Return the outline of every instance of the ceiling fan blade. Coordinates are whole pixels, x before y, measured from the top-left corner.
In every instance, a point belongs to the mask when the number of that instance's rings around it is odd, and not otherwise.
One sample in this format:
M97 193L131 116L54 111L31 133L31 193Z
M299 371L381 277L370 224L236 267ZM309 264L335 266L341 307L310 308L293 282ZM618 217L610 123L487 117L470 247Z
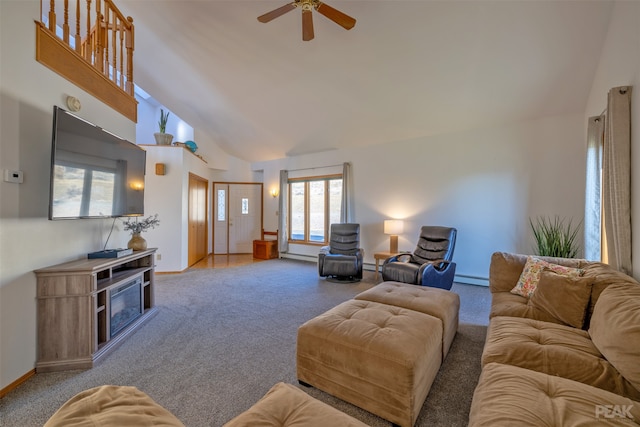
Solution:
M356 20L353 18L322 2L317 3L316 10L323 15L337 24L348 30L355 26Z
M311 41L314 37L314 33L312 15L312 11L309 9L303 9L302 14L302 25L303 41Z
M258 17L257 20L263 23L266 23L296 8L296 3L292 2L269 12Z

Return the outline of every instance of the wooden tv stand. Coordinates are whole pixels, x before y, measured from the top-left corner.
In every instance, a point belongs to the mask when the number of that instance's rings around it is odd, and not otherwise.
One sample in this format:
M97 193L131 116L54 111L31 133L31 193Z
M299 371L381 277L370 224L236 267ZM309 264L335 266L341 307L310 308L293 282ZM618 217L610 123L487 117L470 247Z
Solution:
M155 247L118 258L81 259L41 269L35 271L37 278L37 337L38 341L36 371L41 372L90 368L157 313L154 300L154 289ZM140 315L115 333L111 333L111 310L110 295L135 282L140 282Z

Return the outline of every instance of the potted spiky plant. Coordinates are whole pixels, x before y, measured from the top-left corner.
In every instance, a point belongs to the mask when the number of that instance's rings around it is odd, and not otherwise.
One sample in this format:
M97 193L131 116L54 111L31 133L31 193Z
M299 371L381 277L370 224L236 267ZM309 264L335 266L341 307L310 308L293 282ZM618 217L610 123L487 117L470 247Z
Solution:
M173 139L173 135L165 133L168 120L170 112L168 111L165 113L163 109L161 109L160 119L158 123L159 127L159 132L155 133L154 132L154 136L158 145L170 145Z
M570 258L577 258L580 249L578 237L581 221L574 227L570 218L565 224L565 219L557 216L550 218L542 216L537 218L535 223L530 218L530 223L536 243L536 250L538 255L543 256Z

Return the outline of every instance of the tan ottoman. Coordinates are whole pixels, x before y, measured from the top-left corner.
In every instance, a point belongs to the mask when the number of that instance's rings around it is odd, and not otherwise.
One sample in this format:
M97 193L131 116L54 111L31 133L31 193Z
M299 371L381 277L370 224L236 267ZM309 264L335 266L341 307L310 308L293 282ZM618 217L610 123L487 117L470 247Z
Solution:
M414 424L441 364L442 354L442 323L440 319L417 311L364 300L349 300L305 323L298 329L297 354L297 375L299 380L355 405L401 426L410 427Z
M443 333L442 360L446 357L457 332L459 319L460 298L458 294L442 289L396 282L386 281L353 297L357 299L378 302L421 312L439 318L442 322Z
M132 386L126 386L104 385L86 390L77 394L60 407L49 420L45 423L44 427L93 427L100 426L107 427L142 426L185 427L182 423L167 410L158 404L143 392Z
M224 425L224 427L258 426L265 427L278 427L295 426L318 427L336 426L355 427L367 427L365 424L348 415L343 413L328 405L313 398L291 384L277 383L256 404Z

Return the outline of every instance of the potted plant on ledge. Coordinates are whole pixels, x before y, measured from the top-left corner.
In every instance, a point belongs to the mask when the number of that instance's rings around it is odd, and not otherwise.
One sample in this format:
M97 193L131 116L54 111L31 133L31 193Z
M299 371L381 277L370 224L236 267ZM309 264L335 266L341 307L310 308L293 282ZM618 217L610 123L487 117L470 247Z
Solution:
M141 235L141 233L154 228L159 225L158 214L154 214L138 222L138 217L123 220L124 230L131 231L132 236L127 245L127 247L136 251L141 250L147 250L147 242Z
M165 113L163 109L161 109L160 119L158 123L159 127L159 132L155 133L154 132L154 136L158 145L170 145L173 139L173 135L165 133L169 115L169 110Z

